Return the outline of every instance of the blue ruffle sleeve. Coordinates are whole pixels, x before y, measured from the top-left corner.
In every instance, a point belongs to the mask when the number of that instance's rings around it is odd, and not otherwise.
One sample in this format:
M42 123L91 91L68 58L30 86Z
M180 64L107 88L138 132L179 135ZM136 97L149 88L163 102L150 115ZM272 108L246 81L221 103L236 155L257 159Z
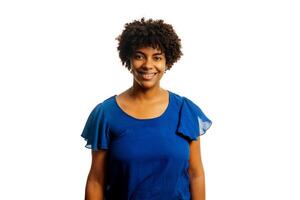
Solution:
M95 151L102 149L109 149L110 137L110 133L108 124L104 114L104 112L102 104L100 103L93 109L88 118L82 133L81 135L87 142L88 143L84 146Z
M199 136L203 135L209 129L212 124L212 122L203 112L196 104L189 99L185 97L183 97L183 99L180 110L179 122L177 130L177 134L178 133L186 137L191 141L192 140L197 140Z

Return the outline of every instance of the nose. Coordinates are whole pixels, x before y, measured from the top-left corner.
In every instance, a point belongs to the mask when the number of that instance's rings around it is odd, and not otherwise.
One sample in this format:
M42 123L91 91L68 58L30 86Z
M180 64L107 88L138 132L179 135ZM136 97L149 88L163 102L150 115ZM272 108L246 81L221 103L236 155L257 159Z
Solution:
M142 66L142 68L147 69L152 69L153 67L153 63L151 59L152 58L147 58L149 59L145 59L145 61Z

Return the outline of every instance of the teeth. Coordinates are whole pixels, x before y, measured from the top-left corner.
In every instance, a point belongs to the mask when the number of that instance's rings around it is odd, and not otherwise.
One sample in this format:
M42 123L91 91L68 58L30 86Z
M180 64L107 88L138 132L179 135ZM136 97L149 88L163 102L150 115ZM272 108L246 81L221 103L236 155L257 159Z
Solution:
M156 74L154 73L147 73L139 72L142 74Z
M150 79L154 77L153 76L157 73L141 73L142 77L146 79Z

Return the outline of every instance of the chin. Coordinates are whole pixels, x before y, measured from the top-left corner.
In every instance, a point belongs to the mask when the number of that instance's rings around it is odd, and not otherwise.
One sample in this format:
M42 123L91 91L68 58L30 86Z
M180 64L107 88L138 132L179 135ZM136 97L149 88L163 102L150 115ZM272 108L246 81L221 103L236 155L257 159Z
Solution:
M141 84L141 87L145 89L150 89L154 87L156 85L152 84Z
M157 84L157 83L143 82L142 81L139 85L143 88L146 89L150 89L156 86Z

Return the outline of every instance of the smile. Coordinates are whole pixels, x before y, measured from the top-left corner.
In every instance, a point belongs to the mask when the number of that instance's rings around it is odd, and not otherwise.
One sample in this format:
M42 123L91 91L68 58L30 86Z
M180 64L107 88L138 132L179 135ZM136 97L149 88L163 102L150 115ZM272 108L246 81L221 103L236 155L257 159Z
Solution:
M157 72L152 73L138 72L142 78L146 80L150 80L154 78L157 73Z

